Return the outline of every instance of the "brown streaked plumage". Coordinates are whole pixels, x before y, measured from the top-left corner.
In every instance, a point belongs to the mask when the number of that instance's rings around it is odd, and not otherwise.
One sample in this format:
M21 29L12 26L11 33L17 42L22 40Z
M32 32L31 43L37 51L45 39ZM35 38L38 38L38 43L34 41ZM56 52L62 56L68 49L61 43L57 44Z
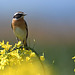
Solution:
M28 29L26 21L24 19L25 14L22 12L18 12L14 14L14 17L13 17L11 26L16 37L23 42L24 46L27 46L27 42L28 34Z

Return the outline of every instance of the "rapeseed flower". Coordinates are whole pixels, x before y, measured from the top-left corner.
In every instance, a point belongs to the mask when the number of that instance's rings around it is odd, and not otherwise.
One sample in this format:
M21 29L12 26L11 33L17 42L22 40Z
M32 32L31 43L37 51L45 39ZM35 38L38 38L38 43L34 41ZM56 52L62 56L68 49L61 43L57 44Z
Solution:
M5 45L4 42L5 41L2 41L1 46L3 48L6 50L10 50L8 49L12 47L13 46L9 44L9 43L8 41Z
M26 61L29 61L30 59L31 58L27 56L26 59Z
M31 52L30 57L35 57L36 56L35 52Z
M5 48L4 50L0 50L0 54L5 54Z
M20 64L24 61L24 57L26 61L30 61L30 64L32 60L33 62L32 58L35 58L36 60L36 53L31 50L26 50L22 44L20 40L18 43L14 43L16 44L12 47L13 46L8 43L10 42L6 42L6 45L3 39L2 43L1 41L0 44L0 48L1 46L0 55L0 69L4 70L5 66L8 66L6 65L11 66L18 64ZM40 58L43 62L45 60L44 55L43 53L43 56L40 56Z
M4 39L1 43L0 41L0 74L3 75L50 75L52 74L48 73L48 70L47 68L45 69L43 63L42 61L46 60L45 59L44 54L43 52L42 56L37 55L35 51L33 51L30 47L29 50L26 50L20 40L17 44L16 42L14 46L13 46L8 43L10 42L6 42L5 44ZM48 74L45 74L45 71L46 69L47 73ZM35 43L35 40L34 41Z
M74 60L75 63L75 56L71 58ZM74 67L74 71L75 73L75 69Z
M40 56L40 60L44 61L45 60L44 53L42 54L44 55Z

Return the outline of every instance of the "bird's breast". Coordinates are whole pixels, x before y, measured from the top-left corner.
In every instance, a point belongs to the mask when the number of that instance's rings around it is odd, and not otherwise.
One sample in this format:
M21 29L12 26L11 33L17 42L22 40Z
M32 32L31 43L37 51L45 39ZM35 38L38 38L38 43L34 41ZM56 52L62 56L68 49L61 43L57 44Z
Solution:
M17 27L16 27L13 32L14 32L14 33L16 36L17 37L21 40L27 39L26 38L27 33L26 29L22 30L21 28Z
M25 30L26 26L25 21L26 20L22 19L17 20L13 19L12 22L12 26L14 30L16 27L20 27L21 29Z

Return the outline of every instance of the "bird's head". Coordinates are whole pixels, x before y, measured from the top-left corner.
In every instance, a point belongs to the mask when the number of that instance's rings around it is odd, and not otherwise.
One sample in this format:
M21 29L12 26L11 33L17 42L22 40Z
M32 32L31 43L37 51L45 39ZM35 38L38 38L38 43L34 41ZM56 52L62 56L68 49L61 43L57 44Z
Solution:
M28 15L23 12L19 11L20 12L16 12L13 17L13 18L19 20L17 19L24 18L24 16Z

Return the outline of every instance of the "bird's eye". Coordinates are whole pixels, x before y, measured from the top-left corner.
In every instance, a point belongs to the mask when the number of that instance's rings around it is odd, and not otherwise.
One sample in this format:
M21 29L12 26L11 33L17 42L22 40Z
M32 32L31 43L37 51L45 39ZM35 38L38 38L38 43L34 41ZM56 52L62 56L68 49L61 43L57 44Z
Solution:
M17 14L12 18L17 18L17 19L21 17L23 15L21 14Z

